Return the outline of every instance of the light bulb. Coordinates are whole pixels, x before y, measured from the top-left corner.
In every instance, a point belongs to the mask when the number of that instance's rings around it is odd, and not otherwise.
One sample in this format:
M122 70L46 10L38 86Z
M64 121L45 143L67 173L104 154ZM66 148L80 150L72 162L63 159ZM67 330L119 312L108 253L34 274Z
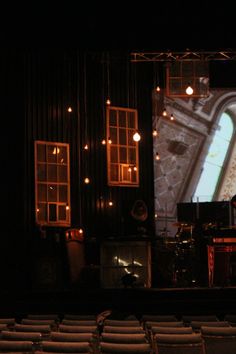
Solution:
M153 137L158 136L158 134L157 129L154 129L153 132L153 136L155 136Z
M159 85L156 87L156 91L159 92L160 92L160 86Z
M101 143L103 144L101 145L106 145L106 140L104 138Z
M90 180L87 176L84 180L85 185L86 184L89 184L90 182Z
M189 83L188 86L186 89L186 94L188 95L192 95L193 93L193 89L190 85Z
M137 132L139 131L136 131L133 136L133 140L137 142L140 141L141 137L139 133Z
M156 152L155 158L158 162L160 159L160 157L158 152Z
M72 107L69 106L67 110L70 114L72 111Z
M163 111L162 115L165 116L167 116L167 112L165 107L163 110Z
M109 105L111 104L111 102L109 98L106 100L106 104Z

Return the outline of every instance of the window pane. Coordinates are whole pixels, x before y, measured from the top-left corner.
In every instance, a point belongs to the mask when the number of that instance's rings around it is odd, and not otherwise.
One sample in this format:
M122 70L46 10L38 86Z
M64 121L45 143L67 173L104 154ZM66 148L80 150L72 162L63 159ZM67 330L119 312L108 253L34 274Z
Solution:
M215 164L219 166L222 166L223 163L226 155L229 143L225 140L224 140L219 137L215 136L213 142L207 155L206 160L207 161L211 163Z
M128 151L128 157L129 163L134 164L136 164L136 152L135 148L129 148Z
M205 162L203 170L197 189L195 193L195 198L199 200L200 201L211 201L214 193L216 184L221 170L221 167ZM204 169L206 172L208 173L204 173Z
M67 151L66 147L61 146L60 149L60 153L58 155L58 163L67 164Z
M47 185L45 184L38 184L38 201L40 202L44 201L45 203L47 200Z
M38 162L45 162L46 160L46 146L42 144L38 144L37 147L37 157Z
M126 129L119 129L119 144L121 145L125 145L127 144L126 137Z
M111 128L110 131L110 137L112 141L112 144L117 144L117 129L115 128Z
M66 206L64 205L60 205L59 208L59 220L66 220Z
M57 185L50 184L48 187L48 201L50 202L55 201L56 203L57 199Z
M124 111L119 111L119 126L122 127L126 127L126 112Z
M111 153L110 158L112 163L117 163L118 161L118 148L116 146L112 146L110 152L111 150Z
M57 180L57 165L53 165L49 164L48 167L48 182L56 182Z
M120 162L123 163L127 163L127 149L122 147L120 147L119 150L120 158Z
M136 144L134 140L133 141L133 136L135 132L135 130L133 130L129 129L128 132L128 145L132 146L136 146Z
M128 122L128 128L133 128L134 130L136 126L135 123L135 116L134 112L127 112Z
M57 161L57 157L58 149L56 145L49 145L47 151L47 161L50 163L56 163Z
M58 182L66 182L68 181L67 170L67 166L60 166L59 164L58 169Z
M57 207L56 204L49 204L49 221L55 221L57 220L56 207Z
M119 181L118 165L116 164L111 164L110 169L110 177L112 181L117 181L115 182Z
M43 203L39 203L38 206L37 213L37 217L38 221L42 221L46 222L47 220L47 204Z
M40 163L42 164L37 164L37 177L38 181L46 181L47 179L47 173L46 164L44 164Z
M67 186L63 185L59 186L59 202L63 202L67 203L68 199Z
M110 110L110 114L109 118L110 126L117 126L117 125L116 110Z

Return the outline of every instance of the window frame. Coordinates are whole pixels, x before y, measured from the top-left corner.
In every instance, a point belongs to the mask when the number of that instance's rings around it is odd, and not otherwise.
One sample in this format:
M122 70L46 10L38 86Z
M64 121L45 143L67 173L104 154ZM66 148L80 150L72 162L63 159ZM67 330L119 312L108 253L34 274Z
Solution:
M35 220L38 225L61 227L66 227L71 226L70 194L70 155L69 144L57 142L36 140L34 143L35 187ZM57 154L58 149L63 148L65 149L66 162L61 163L49 161L48 150L50 146L53 147ZM50 200L49 192L50 184L56 187L56 200ZM40 145L45 145L45 160L40 160L38 149ZM39 197L39 187L45 186L46 196L40 200ZM45 176L40 181L39 174L40 172L39 167L45 165ZM51 181L49 178L50 166L52 170L56 168L56 177L55 175ZM61 171L61 176L59 167L63 166L66 166L66 176L63 177L63 171ZM65 191L59 187L66 187L66 196L62 196L67 200L63 201L59 200ZM44 215L39 213L39 204L44 205ZM65 181L59 181L59 178L67 178ZM65 218L60 218L60 213L65 215Z
M135 187L139 187L139 143L132 140L132 143L129 143L134 133L138 131L138 113L137 109L112 106L106 106L106 116L107 152L107 182L109 186ZM111 125L111 112L115 112L116 118L116 125ZM125 125L118 124L121 121L120 114L125 113ZM122 133L125 137L126 143L122 145L120 142ZM112 162L112 155L115 151L117 160L116 162ZM110 137L116 136L116 141L109 142ZM122 161L121 150L126 157L126 161ZM133 124L131 127L131 118L133 114L134 120Z

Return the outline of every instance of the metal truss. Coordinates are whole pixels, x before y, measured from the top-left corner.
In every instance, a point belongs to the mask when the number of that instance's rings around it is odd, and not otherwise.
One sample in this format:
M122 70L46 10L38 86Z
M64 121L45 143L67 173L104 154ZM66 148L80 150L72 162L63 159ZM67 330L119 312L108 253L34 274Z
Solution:
M236 51L231 50L206 52L204 51L193 51L187 50L184 52L173 52L169 51L165 52L131 52L131 62L147 62L170 61L178 61L176 60L185 61L192 61L197 60L195 61L226 60L236 60Z

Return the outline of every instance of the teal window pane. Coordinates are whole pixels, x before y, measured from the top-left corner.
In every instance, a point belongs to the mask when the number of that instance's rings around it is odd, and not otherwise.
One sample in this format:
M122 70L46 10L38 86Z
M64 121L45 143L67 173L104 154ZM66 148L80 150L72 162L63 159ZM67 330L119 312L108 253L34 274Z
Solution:
M205 162L202 174L196 190L194 200L203 201L211 201L214 193L215 189L219 176L220 175L221 167Z

